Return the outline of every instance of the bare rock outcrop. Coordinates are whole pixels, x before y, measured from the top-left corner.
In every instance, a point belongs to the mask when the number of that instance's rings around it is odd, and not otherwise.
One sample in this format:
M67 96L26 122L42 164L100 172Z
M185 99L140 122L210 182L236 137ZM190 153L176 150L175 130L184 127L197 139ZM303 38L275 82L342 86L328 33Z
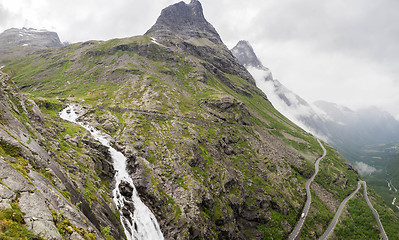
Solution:
M37 191L32 192L22 192L19 201L19 206L24 216L27 228L33 232L36 235L43 237L47 239L63 239L53 221L53 218L51 213L47 206L45 198Z

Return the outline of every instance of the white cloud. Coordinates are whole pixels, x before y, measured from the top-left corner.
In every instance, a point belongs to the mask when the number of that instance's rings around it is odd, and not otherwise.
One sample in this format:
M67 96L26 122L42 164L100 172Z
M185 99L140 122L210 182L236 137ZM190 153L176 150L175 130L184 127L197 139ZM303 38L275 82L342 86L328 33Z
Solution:
M361 176L369 175L377 171L377 169L363 162L357 162L356 161L355 166L359 172Z
M289 90L280 85L279 81L271 80L265 81L265 78L269 77L270 72L249 66L248 70L254 78L258 87L267 95L268 99L278 111L284 115L287 118L306 131L313 134L324 141L328 141L328 138L317 131L308 126L302 119L315 117L316 113L315 113L310 105L305 105L301 99L298 99L296 95ZM284 96L288 102L284 101L281 96Z
M133 1L125 0L115 1L111 2L107 0L87 0L83 1L77 0L62 1L40 0L0 0L0 5L3 5L6 10L14 15L7 24L0 24L0 32L12 27L25 27L42 28L57 31L63 41L69 41L73 42L91 40L89 39L106 40L119 37L126 37L143 34L154 24L162 9L167 6L176 2L175 0L167 0L153 1L137 0Z

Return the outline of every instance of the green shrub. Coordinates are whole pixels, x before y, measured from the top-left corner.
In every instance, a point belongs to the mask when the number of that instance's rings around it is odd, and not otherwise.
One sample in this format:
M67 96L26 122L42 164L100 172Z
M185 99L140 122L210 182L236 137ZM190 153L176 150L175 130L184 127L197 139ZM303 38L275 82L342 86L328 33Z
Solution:
M11 202L10 204L12 208L0 210L0 239L7 240L17 239L26 240L41 240L42 238L36 236L27 229L24 225L25 224L23 215L19 208L18 204L15 202Z

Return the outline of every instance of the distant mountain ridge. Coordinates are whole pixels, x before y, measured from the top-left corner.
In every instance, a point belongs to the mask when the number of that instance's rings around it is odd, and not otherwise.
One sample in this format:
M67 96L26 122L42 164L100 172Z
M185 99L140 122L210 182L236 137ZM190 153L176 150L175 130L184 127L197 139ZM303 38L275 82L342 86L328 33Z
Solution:
M7 30L0 34L0 48L11 48L17 46L28 46L40 48L60 47L64 45L61 42L57 33L55 32L44 30L39 30L32 28L24 28L20 29L16 28L12 28Z
M312 107L312 106L299 96L287 88L277 80L273 78L271 71L261 63L249 42L242 40L233 48L231 50L233 54L248 70L253 76L256 81L257 86L264 91L275 108L292 121L306 130L323 139L328 140L328 132L321 123L323 121Z
M353 162L358 161L358 156L360 156L363 149L370 146L390 143L399 139L399 122L391 114L376 107L363 108L355 111L340 105L324 101L318 101L313 104L324 112L323 119L324 126L328 129L330 141L347 159Z
M376 107L370 107L354 110L344 106L324 101L320 101L310 104L293 92L288 89L278 81L273 78L270 70L263 66L250 45L248 41L240 41L231 51L236 57L248 70L253 76L256 81L257 86L263 90L272 104L285 116L298 125L309 132L328 142L333 146L350 162L356 167L358 172L364 177L367 178L367 182L380 194L393 210L397 212L399 210L399 206L394 204L395 200L398 196L390 185L398 186L399 182L399 167L398 163L399 157L399 122L390 114Z
M57 47L62 47L63 43L61 42L57 33L55 32L44 30L39 30L31 28L24 28L20 29L16 28L12 28L7 30L6 30L0 34L0 63L3 62L4 63L25 55L34 51L42 49Z
M387 112L375 107L364 108L355 111L340 105L323 101L318 101L311 105L302 98L287 88L277 80L273 79L271 71L263 65L256 55L252 47L248 41L240 41L231 51L238 60L245 66L255 79L258 87L264 91L273 105L289 119L313 134L324 139L334 145L346 158L355 163L360 150L367 146L381 144L386 144L399 139L399 122L391 115Z

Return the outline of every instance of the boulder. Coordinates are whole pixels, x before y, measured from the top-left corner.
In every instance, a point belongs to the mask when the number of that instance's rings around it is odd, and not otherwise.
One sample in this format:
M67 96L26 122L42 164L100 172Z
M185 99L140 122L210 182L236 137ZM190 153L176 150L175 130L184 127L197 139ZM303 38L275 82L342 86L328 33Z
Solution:
M133 188L128 182L124 181L122 181L119 186L119 189L122 195L125 197L131 198L133 194Z
M11 208L10 204L8 203L12 200L15 199L16 195L13 191L9 190L5 185L0 184L0 209Z

